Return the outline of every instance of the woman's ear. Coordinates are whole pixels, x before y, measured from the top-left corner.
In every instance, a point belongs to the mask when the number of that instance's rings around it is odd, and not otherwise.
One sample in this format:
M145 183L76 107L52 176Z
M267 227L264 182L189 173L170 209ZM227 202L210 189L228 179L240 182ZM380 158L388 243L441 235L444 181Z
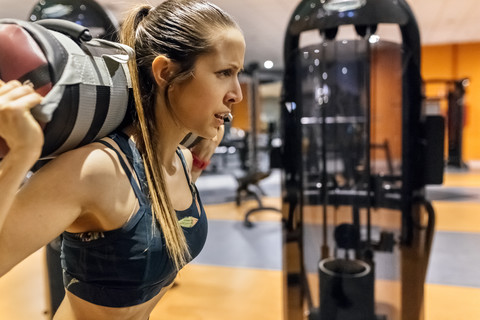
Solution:
M160 55L156 57L152 63L152 71L154 78L156 82L159 87L164 87L168 82L172 73L173 69L173 63L170 59L163 55Z

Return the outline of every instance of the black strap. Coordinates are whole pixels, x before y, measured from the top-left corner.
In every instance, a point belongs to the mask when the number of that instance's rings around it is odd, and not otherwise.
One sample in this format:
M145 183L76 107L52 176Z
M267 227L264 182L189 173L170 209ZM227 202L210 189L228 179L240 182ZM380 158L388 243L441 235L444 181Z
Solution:
M146 203L146 198L144 194L141 190L136 181L129 167L128 167L119 151L115 148L109 143L103 140L98 140L98 142L113 150L117 155L121 165L129 179L131 185L137 198L140 202L141 206L142 205ZM127 157L128 158L128 154L125 154Z
M140 185L141 189L145 195L148 195L149 193L146 176L145 169L142 157L134 142L122 131L119 131L114 134L110 136L118 145L120 149L126 156L129 162L133 168L137 177L138 177L139 181L145 183L142 185Z
M187 181L190 189L192 193L192 195L196 195L196 191L190 179L190 176L188 170L188 166L184 157L183 153L179 147L178 149L177 147L176 152L182 163L182 164Z

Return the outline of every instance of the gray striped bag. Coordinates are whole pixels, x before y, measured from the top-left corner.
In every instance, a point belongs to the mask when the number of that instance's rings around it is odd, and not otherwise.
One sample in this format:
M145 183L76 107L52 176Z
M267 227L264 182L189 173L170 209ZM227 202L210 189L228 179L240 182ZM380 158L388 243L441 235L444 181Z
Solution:
M43 129L45 140L41 159L48 159L68 150L84 145L107 135L112 131L121 126L127 115L133 108L133 100L132 87L127 65L128 60L134 53L130 47L114 42L98 39L93 39L86 28L69 21L52 19L42 20L35 23L11 19L0 19L0 78L4 81L16 79L23 83L31 84L44 98L41 104L32 109L32 113ZM0 159L8 150L3 140L3 148L0 140Z

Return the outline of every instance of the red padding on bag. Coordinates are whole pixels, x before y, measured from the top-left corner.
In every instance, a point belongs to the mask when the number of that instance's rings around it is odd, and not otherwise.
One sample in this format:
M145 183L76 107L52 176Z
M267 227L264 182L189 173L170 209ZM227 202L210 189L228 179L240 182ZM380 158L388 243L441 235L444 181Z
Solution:
M43 52L39 46L29 33L20 26L13 24L4 24L0 26L0 79L6 82L12 80L18 80L28 73L33 73L42 66L48 65L48 62ZM35 91L44 97L52 88L51 82L35 89ZM3 139L0 137L0 160L8 151L8 147ZM41 124L42 128L46 125Z

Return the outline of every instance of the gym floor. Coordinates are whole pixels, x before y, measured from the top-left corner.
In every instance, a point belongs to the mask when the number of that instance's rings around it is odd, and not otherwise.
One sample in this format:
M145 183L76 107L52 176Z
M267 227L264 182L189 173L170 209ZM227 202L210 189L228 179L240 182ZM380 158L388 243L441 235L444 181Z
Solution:
M253 200L244 201L238 208L234 201L236 181L232 175L212 172L200 178L197 184L209 218L209 234L205 248L197 259L181 271L175 285L166 295L153 312L151 320L246 320L282 320L281 226L279 214L273 211L265 211L252 216L254 228L244 228L242 220L246 211L258 204ZM480 243L480 166L469 162L469 170L447 170L443 186L427 187L427 195L433 202L436 214L436 232L425 287L425 320L475 320L480 318L480 252L477 248ZM39 250L16 267L0 280L0 314L2 319L28 320L49 319L45 275L44 250ZM375 289L376 301L381 305L397 300L399 282L395 279L378 276ZM275 171L260 184L267 195L262 199L265 205L280 208L280 174ZM394 269L399 267L392 265L386 269Z

